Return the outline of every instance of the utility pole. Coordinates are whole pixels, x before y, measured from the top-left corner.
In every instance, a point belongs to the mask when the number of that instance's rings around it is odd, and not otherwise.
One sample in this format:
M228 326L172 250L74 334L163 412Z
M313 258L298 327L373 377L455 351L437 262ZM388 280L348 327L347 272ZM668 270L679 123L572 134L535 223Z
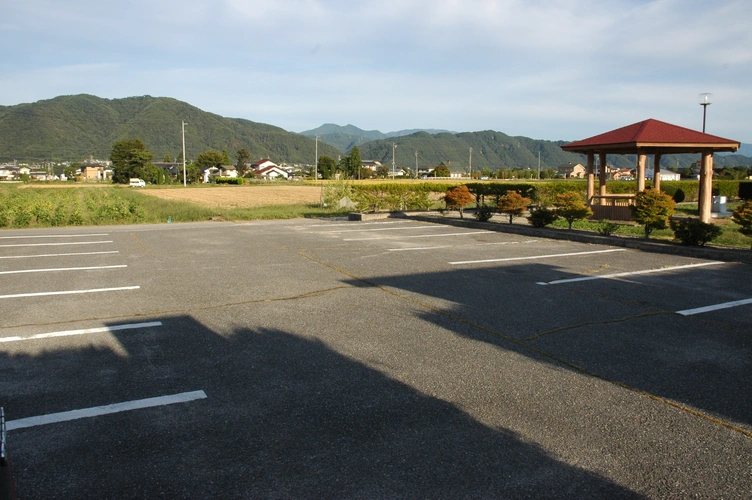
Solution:
M396 174L395 173L395 154L396 144L393 143L392 171L392 178L394 179Z
M319 136L317 135L315 139L315 152L314 173L314 180L318 179L317 167L318 159L318 142Z
M541 167L540 150L538 153L538 180L540 180L541 176Z
M186 165L185 142L185 128L186 122L182 120L182 145L183 167L183 175L184 187L187 186L186 173Z
M419 151L415 150L415 161L416 159L415 168L415 177L417 180L418 176L418 152Z
M472 147L470 147L469 150L469 172L470 178L472 181Z

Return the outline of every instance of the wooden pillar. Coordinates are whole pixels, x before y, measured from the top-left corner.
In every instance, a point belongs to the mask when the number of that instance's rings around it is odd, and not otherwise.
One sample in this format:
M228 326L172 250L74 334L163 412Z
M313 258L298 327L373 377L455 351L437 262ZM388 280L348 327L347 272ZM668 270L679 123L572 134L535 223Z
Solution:
M645 190L645 175L646 155L643 153L638 154L637 167L637 171L636 175L637 179L637 193L641 192Z
M587 155L587 205L593 205L594 187L594 153L590 152Z
M702 222L709 223L711 218L712 200L713 159L712 152L703 152L702 155L700 181L700 187L698 204L699 208L699 217Z
M654 153L654 173L653 180L654 178L653 187L656 191L660 191L660 186L661 182L660 173L661 153Z
M607 175L606 172L606 153L599 153L599 195L607 195L606 186ZM603 201L601 199L601 204Z

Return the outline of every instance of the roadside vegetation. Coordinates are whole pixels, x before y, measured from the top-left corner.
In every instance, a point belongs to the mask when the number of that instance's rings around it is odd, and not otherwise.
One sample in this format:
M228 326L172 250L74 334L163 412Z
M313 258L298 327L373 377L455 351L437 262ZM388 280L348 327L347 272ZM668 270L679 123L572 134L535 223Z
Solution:
M339 213L335 210L323 209L316 205L302 203L253 207L228 207L212 208L189 202L162 199L145 194L136 189L118 186L84 189L76 187L52 189L19 189L17 184L0 186L0 227L7 228L47 227L149 223L182 222L216 220L280 219L304 217L330 216Z

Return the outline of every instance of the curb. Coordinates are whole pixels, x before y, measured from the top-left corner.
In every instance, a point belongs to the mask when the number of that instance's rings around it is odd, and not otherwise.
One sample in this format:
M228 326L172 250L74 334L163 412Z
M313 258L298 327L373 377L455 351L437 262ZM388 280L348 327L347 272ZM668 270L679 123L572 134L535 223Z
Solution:
M400 213L393 213L390 217L401 217L424 222L443 224L447 225L544 238L594 244L615 246L636 249L649 252L683 256L714 260L752 264L752 251L743 249L729 249L713 247L699 247L687 246L671 242L599 235L584 231L547 228L539 228L522 225L506 224L436 217L423 215Z

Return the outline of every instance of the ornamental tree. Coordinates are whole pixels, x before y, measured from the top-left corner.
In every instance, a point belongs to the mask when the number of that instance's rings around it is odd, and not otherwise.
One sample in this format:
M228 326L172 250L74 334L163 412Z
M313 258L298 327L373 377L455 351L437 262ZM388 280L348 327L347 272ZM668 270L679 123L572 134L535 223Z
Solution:
M557 195L554 203L556 215L557 215L567 220L570 231L574 221L584 219L592 215L592 211L584 202L581 195L577 192L573 191L570 191Z
M509 191L501 197L498 203L498 208L499 212L509 215L509 223L512 224L514 216L521 216L524 212L527 206L531 203L530 199L524 197L515 191Z
M660 191L649 189L638 193L636 197L635 205L629 206L635 221L644 225L645 231L645 238L648 238L654 229L666 229L670 216L674 213L675 205L675 201L668 195Z
M752 201L745 201L735 209L732 214L732 220L737 224L741 226L740 231L743 234L747 236L752 236Z
M445 195L445 201L448 209L456 209L460 212L460 217L463 218L463 210L466 205L474 200L475 198L470 192L467 186L463 184L448 190Z

